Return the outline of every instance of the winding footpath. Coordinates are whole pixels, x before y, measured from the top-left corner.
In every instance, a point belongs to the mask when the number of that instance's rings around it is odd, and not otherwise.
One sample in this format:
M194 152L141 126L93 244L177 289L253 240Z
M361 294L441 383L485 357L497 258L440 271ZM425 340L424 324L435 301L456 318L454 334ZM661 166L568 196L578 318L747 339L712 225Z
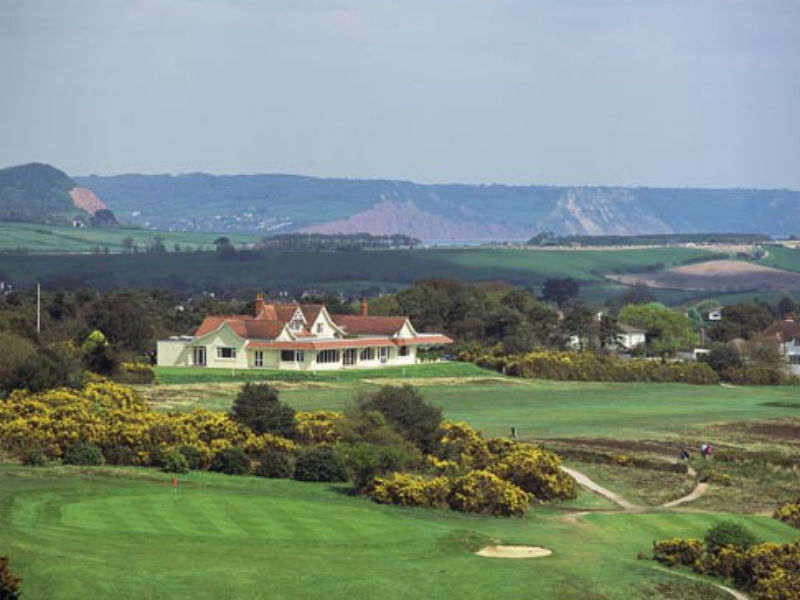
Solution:
M577 525L581 523L580 517L591 514L608 514L614 512L642 512L646 508L630 502L618 494L600 485L584 474L572 468L561 465L561 470L574 478L579 485L611 501L621 508L621 511L582 511L570 513L564 516L563 521ZM748 596L742 592L724 585L711 582L682 573L655 566L654 568L665 572L711 585L727 593L736 600L751 600ZM704 495L708 489L708 483L698 482L693 490L688 494L675 500L662 504L659 508L669 508L690 502ZM697 473L692 467L688 467L687 474L692 477L697 477ZM678 462L666 457L660 457L670 462Z

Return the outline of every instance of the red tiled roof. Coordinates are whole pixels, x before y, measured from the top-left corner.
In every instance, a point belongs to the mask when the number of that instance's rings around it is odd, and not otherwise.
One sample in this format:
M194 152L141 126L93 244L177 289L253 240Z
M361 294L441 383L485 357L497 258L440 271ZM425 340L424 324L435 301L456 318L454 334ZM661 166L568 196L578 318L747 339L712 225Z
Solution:
M217 329L224 321L232 321L253 320L253 317L246 315L223 315L219 316L212 316L206 317L199 327L195 330L194 334L196 337L200 337Z
M406 317L380 316L330 315L336 325L343 329L346 334L351 335L392 335L398 332L403 326L407 319Z
M782 341L800 337L800 322L783 321L774 323L762 332L762 336L772 337Z
M257 348L264 348L310 350L320 350L340 348L354 348L392 346L408 346L432 344L449 344L453 341L445 336L426 336L421 338L407 338L394 340L389 338L380 339L368 338L354 338L338 340L310 341L285 341L251 342L248 347Z
M310 325L316 320L322 309L324 305L318 304L301 304L300 307L308 324Z

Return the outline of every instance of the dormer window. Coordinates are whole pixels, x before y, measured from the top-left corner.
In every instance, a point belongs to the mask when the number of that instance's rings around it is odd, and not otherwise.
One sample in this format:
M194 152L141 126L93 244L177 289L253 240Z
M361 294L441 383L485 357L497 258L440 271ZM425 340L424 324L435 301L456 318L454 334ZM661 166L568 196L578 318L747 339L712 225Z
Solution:
M303 326L303 324L302 320L298 319L293 319L290 324L290 328L291 330L296 332L302 330Z
M322 323L318 323L316 326L316 333L320 334L324 332L323 331L324 328Z

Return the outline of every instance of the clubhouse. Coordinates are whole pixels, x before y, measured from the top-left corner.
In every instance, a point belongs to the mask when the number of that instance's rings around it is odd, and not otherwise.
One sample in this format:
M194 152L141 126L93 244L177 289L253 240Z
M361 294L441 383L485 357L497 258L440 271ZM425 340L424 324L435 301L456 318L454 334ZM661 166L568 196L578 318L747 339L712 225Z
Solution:
M453 342L448 336L436 333L418 333L408 318L401 316L369 316L367 300L361 301L361 315L330 315L323 304L267 303L259 293L255 302L254 315L207 316L192 336L179 336L157 342L157 366L203 367L239 369L277 369L311 371L414 365L420 349L441 347Z

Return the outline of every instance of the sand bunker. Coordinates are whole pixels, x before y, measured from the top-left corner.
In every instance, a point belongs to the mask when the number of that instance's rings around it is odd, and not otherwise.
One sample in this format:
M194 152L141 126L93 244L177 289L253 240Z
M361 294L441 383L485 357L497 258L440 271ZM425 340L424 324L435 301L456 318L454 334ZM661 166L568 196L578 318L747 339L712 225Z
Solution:
M485 547L475 553L479 556L498 558L513 558L517 559L524 558L536 558L548 556L552 554L551 550L546 548L533 546L499 545L495 545Z

